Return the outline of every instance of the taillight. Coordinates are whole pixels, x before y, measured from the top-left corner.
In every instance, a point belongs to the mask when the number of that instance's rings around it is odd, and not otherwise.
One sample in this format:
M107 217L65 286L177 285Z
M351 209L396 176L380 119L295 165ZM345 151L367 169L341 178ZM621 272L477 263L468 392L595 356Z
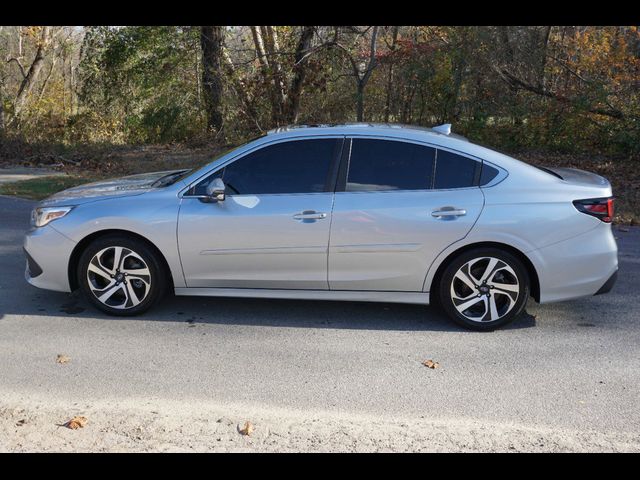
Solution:
M609 197L607 198L601 198L578 200L573 201L574 206L580 211L584 213L595 217L606 223L611 223L614 215L614 197Z

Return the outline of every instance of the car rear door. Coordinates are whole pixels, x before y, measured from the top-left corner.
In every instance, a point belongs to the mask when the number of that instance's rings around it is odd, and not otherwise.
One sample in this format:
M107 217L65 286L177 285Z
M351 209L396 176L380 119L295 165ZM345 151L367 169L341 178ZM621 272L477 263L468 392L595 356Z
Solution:
M438 149L424 144L389 138L354 137L346 140L334 202L329 251L329 289L336 290L403 291L410 292L422 291L426 272L437 255L449 245L467 235L483 208L484 196L477 186L482 162L442 149Z
M327 256L336 163L343 140L342 136L310 139L296 139L270 144L248 153L198 183L183 196L178 219L178 244L187 287L263 288L280 289L328 289L327 274ZM221 178L226 186L226 200L215 203L206 203L199 198L206 190L206 185L215 178Z

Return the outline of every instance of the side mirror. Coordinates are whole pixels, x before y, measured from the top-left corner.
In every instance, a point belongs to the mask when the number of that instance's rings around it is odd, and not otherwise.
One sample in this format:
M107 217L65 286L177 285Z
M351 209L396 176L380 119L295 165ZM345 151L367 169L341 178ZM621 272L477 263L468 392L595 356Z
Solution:
M210 202L220 202L225 200L225 192L226 188L224 182L219 178L214 178L209 184L206 189L206 195L209 199Z

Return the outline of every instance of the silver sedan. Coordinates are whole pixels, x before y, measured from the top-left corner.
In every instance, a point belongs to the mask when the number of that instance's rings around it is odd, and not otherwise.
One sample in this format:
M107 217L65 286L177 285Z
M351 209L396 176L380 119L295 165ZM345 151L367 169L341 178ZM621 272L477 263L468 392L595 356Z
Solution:
M171 290L177 295L256 297L416 303L435 303L462 327L490 331L513 320L524 311L529 296L541 303L585 297L611 290L617 274L617 248L611 229L613 202L611 184L598 175L575 169L535 167L453 135L448 124L431 129L397 125L353 124L288 127L276 130L224 154L199 170L158 172L93 183L65 190L41 202L32 212L32 227L25 237L26 280L37 287L65 292L80 289L96 307L112 315L142 314Z

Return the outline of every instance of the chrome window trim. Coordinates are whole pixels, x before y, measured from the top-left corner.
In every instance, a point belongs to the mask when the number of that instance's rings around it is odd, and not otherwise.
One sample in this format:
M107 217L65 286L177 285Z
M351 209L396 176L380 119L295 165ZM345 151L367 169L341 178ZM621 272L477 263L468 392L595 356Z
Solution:
M479 157L457 149L413 138L402 137L396 135L372 134L350 132L346 133L286 136L274 139L267 136L259 137L254 145L248 144L238 147L238 152L218 165L214 166L195 179L187 183L182 181L188 185L177 193L178 198L208 198L201 195L185 195L186 192L203 179L241 158L261 148L280 143L300 140L341 138L346 140L359 139L375 139L411 143L436 149L441 149L470 159L482 163L486 163L500 172L488 184L469 187L442 189L400 190L365 190L354 192L338 191L332 193L365 193L399 192L456 191L475 188L490 188L500 183L508 177L509 173L503 167ZM275 194L261 194L261 196L270 195L302 195L331 193L333 192L311 192L307 193ZM229 196L242 196L229 194Z

